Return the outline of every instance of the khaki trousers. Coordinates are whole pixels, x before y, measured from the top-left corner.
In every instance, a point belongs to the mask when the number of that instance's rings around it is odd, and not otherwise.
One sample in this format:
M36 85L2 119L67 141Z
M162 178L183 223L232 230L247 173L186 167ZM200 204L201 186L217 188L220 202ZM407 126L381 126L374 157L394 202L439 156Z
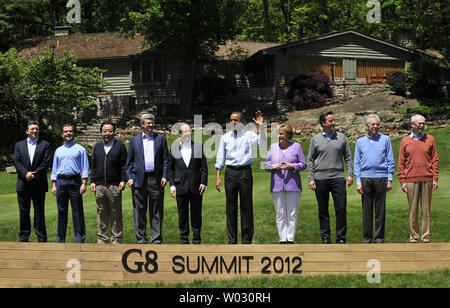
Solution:
M419 233L418 214L419 204L420 202L422 214L422 235L421 240L424 242L430 242L430 214L432 195L432 182L418 182L416 183L407 183L407 187L408 191L407 196L409 205L410 213L409 219L410 225L410 241L413 243L418 242L420 238Z
M122 196L117 185L96 185L96 193L95 193L97 205L98 238L98 243L108 243L109 239L109 229L111 232L111 244L121 244L123 237L122 212Z

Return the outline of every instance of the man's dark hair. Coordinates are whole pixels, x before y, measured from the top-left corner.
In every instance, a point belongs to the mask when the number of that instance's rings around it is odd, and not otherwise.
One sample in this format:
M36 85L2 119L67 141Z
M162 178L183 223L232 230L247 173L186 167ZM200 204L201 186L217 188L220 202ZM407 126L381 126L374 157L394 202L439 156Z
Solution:
M115 122L114 124L112 121L107 120L103 122L102 123L100 127L100 132L102 132L102 129L104 125L112 125L113 127L113 131L115 134L116 128Z
M333 112L332 111L328 111L328 112L321 113L319 117L319 123L322 127L323 126L322 124L326 121L326 117L329 115L333 115Z
M35 120L31 120L27 122L27 130L28 130L30 125L38 125L39 127L39 122Z
M68 126L72 127L72 128L75 133L75 125L70 123L67 123L63 124L63 125L61 129L63 132L65 127L70 127Z

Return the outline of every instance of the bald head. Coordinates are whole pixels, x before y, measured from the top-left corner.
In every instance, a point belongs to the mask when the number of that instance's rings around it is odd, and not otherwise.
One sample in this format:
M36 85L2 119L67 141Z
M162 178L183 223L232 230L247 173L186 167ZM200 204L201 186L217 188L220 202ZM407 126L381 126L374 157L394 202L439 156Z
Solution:
M184 123L180 125L179 133L180 139L183 144L186 144L190 142L191 140L191 128L189 124Z

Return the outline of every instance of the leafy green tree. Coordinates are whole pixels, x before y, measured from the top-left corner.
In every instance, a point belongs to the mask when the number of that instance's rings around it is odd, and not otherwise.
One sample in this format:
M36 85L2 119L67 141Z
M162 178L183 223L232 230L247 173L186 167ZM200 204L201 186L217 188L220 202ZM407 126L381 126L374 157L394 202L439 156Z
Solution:
M15 42L22 39L40 36L46 36L52 33L55 25L64 25L65 19L66 7L65 9L66 0L0 0L0 51L6 51Z
M13 49L7 54L3 56L0 52L0 109L2 112L4 118L9 116L12 117L16 125L16 126L23 121L24 113L30 112L30 104L31 90L28 83L27 78L29 70L25 61L17 55L17 51Z
M68 114L74 111L82 113L96 105L92 99L95 92L99 92L106 83L101 77L102 70L95 68L85 68L76 66L74 58L70 53L66 53L62 59L54 59L51 50L47 50L40 56L28 62L19 57L15 49L11 49L6 55L0 55L0 108L5 115L9 115L15 119L15 124L18 128L28 119L39 118L47 113L61 113Z
M148 45L166 54L170 54L178 58L182 69L182 91L178 112L180 118L190 118L192 114L192 100L195 64L198 59L212 56L220 44L225 42L225 40L234 38L237 31L236 26L240 14L244 9L245 1L240 0L143 0L144 12L130 12L128 18L124 20L123 30L132 35L136 32L143 34Z

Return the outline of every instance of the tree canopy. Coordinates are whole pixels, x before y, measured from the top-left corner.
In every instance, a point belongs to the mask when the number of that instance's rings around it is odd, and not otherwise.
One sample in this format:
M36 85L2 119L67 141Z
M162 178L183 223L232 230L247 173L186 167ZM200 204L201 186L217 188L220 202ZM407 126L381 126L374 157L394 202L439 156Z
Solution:
M192 45L186 38L197 37L201 47L206 49L211 38L215 38L213 33L230 34L232 38L242 40L286 42L310 38L327 32L351 28L379 38L387 39L394 38L399 30L407 29L416 34L417 48L438 50L448 58L450 46L450 7L447 0L280 0L241 0L237 1L167 0L91 0L81 2L81 24L72 24L75 33L82 33L130 30L131 21L136 22L142 29L147 21L152 25L151 29L147 28L149 34L162 33L167 36L178 37L180 43L175 47L182 48L181 41L187 44L186 49ZM68 0L0 0L0 51L6 51L18 40L31 37L52 35L54 25L67 25L66 16L69 10L66 6ZM367 3L380 3L381 23L368 23L367 16L371 8ZM151 40L157 42L162 37L156 37Z
M147 43L159 51L176 56L179 60L183 72L179 114L179 118L190 118L192 114L192 96L194 84L195 62L202 58L211 56L225 40L234 38L238 30L237 24L239 14L244 10L245 0L149 0L143 1L144 9L140 12L130 11L128 18L123 19L124 25L123 30L132 35L137 32L144 35Z
M362 0L248 0L247 8L239 20L239 34L237 38L241 40L271 41L278 42L288 42L310 38L327 32L341 30L350 28L379 38L394 40L399 31L408 30L415 34L417 42L417 48L424 49L434 49L439 51L448 58L450 50L450 7L447 0L428 0L424 1L404 0L379 0L372 1ZM367 17L373 7L369 4L379 2L381 19L380 23L369 23Z
M0 54L0 109L4 120L12 121L16 127L20 127L26 121L32 119L38 119L49 114L64 114L74 111L83 112L89 109L95 104L92 99L94 92L99 92L106 83L101 77L102 70L95 68L85 68L76 66L74 58L70 53L66 53L62 59L54 59L52 51L48 50L35 59L28 62L19 57L15 49L11 49L6 55Z

